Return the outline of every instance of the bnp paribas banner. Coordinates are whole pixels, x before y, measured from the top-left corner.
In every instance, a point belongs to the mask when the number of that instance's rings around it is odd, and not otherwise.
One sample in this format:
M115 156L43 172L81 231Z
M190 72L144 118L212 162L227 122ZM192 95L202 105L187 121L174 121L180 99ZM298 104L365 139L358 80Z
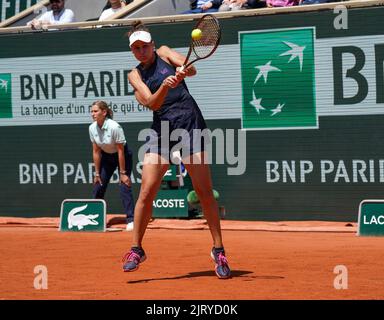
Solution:
M0 22L4 21L9 18L21 12L27 8L30 7L40 1L41 0L0 0Z
M316 28L293 28L251 32L250 31L239 33L240 43L242 95L242 125L243 129L264 130L303 129L317 129L322 116L356 115L383 114L384 110L380 104L384 102L383 71L384 49L384 36L369 36L337 38L316 39Z
M147 121L151 120L151 114L150 110L137 103L127 77L130 69L122 67L121 61L127 60L127 52L103 54L73 55L64 55L41 57L6 59L0 59L0 102L0 124L13 126L20 125L69 124L90 123L90 105L96 100L105 99L114 112L115 119L124 122ZM133 62L128 61L128 65L134 66Z
M257 32L245 32L240 35L242 83L243 87L242 122L243 129L263 129L316 128L318 124L316 110L315 57L314 45L315 39L315 29L311 28L301 29L278 30Z
M384 114L384 109L381 105L384 101L383 61L384 57L384 35L320 38L316 38L316 27L248 31L238 32L238 44L223 44L211 58L198 62L199 75L187 80L189 88L201 108L206 119L241 119L242 129L251 130L319 129L322 116L336 116ZM128 72L138 64L128 52L112 52L0 59L0 126L90 123L90 106L94 100L104 99L113 110L116 120L122 122L152 121L152 111L137 103L133 89L127 79ZM185 54L187 47L175 49Z
M127 52L117 52L33 57L24 58L10 58L0 59L0 126L7 126L67 124L90 123L90 107L95 100L105 100L114 112L114 119L120 122L139 122L152 120L152 111L139 103L134 96L134 91L128 80L128 74L137 64L131 53ZM237 64L232 66L232 70L225 66L226 57L233 54L234 46L223 47L221 51L209 61L205 61L199 64L202 70L195 79L188 79L188 85L191 90L199 93L195 97L204 112L206 119L226 119L229 115L222 112L223 107L233 110L230 117L240 118L241 109L236 110L233 106L240 106L241 97L240 92L241 88L240 75ZM225 85L225 77L213 84L212 79L213 68L217 74L231 72L237 77L232 96L218 96L212 94L212 87L221 82ZM180 52L185 53L188 48L175 48Z

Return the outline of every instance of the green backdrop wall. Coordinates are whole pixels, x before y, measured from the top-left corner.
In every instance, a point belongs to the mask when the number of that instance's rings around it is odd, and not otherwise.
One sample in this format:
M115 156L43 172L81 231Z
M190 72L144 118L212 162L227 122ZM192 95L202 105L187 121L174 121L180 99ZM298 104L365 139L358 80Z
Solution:
M384 180L383 132L384 110L384 87L383 82L384 36L380 24L384 11L379 7L348 10L348 28L344 29L334 21L341 16L331 10L316 12L281 14L220 19L224 36L221 45L212 58L197 63L198 76L186 80L191 92L196 99L211 129L233 129L235 133L235 151L239 150L243 160L232 164L229 157L224 157L224 163L212 165L214 186L221 194L220 204L225 206L227 219L260 220L326 220L357 221L358 204L364 199L381 198ZM97 29L54 31L0 36L0 151L1 184L0 189L0 216L58 216L61 201L66 198L90 198L92 186L92 158L88 130L91 120L88 107L94 100L105 99L115 110L115 119L123 125L129 145L135 152L134 193L137 198L142 170L136 154L142 142L138 141L139 130L150 127L152 113L136 103L126 75L137 64L129 51L125 27L107 27ZM186 54L192 21L173 23L161 23L149 25L157 46L166 44ZM118 213L122 211L117 186L114 182L107 193L108 212ZM242 132L246 135L246 153L242 153L237 141ZM239 175L230 175L228 169L237 167ZM262 71L268 65L276 68L263 75ZM228 139L225 151L231 152Z

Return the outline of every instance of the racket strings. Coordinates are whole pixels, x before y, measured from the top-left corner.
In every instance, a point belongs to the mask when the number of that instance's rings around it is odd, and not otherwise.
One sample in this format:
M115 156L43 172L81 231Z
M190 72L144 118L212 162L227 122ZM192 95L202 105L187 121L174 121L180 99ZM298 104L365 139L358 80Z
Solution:
M198 40L193 40L193 50L196 56L200 58L204 58L208 56L215 50L219 43L221 34L220 31L220 27L217 21L213 17L207 16L207 18L201 21L196 28L200 29L202 32L202 37Z

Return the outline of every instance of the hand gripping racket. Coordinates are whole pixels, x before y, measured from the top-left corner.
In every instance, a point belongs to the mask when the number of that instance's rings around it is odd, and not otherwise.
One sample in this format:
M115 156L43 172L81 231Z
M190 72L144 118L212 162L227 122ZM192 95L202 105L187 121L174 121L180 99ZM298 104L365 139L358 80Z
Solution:
M194 28L195 29L199 29L201 32L201 37L197 40L192 39L190 45L189 50L181 70L185 69L198 60L205 59L212 55L216 50L220 42L221 36L221 29L218 20L214 16L210 14L206 14L199 19Z

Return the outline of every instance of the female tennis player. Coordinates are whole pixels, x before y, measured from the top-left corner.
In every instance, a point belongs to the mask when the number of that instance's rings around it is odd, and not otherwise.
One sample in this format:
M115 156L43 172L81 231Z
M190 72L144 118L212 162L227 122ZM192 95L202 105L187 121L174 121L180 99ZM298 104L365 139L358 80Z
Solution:
M204 163L204 143L194 143L192 135L192 129L206 129L206 123L198 106L188 90L183 78L196 75L196 68L192 65L185 69L181 67L186 58L165 45L156 49L150 33L146 27L139 20L133 24L131 31L128 34L130 47L134 56L139 62L136 68L131 71L128 78L135 91L137 101L153 110L153 120L152 129L155 136L150 139L150 147L144 157L141 190L135 207L134 220L133 241L131 249L123 258L123 270L127 272L137 270L139 266L146 258L142 243L145 231L152 215L152 205L164 175L169 166L170 152L175 141L166 141L170 148L166 150L161 148L163 139L169 139L162 136L161 130L162 122L169 124L169 130L183 129L189 132L189 154L183 154L183 162L191 177L194 188L200 200L204 215L208 223L213 240L211 255L215 263L215 271L218 278L225 279L231 276L223 245L217 202L214 198L209 164Z

